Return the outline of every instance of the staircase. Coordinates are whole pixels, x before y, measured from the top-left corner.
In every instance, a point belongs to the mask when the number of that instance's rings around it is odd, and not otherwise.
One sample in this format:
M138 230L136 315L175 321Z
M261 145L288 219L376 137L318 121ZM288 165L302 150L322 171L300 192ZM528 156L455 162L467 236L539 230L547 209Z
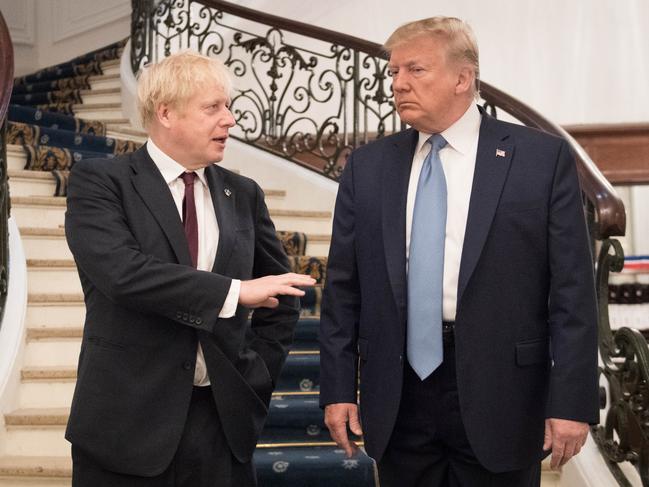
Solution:
M13 216L19 227L28 265L28 302L24 353L16 409L4 415L4 426L0 432L0 486L69 486L71 481L70 444L63 438L76 378L76 367L80 348L85 311L81 287L73 259L65 240L64 229L65 197L53 194L65 194L65 173L55 176L56 172L24 169L31 164L26 148L16 144L8 146L8 168ZM372 486L376 484L373 462L365 454L349 460L331 443L318 402L318 376L319 358L317 334L321 287L324 280L330 235L331 209L298 210L288 197L290 188L264 188L271 216L287 252L294 271L313 275L320 283L303 298L303 316L298 325L293 346L271 402L270 415L255 454L255 459L260 485L301 485ZM120 143L133 142L139 145L146 140L145 134L131 127L121 111L119 60L104 60L99 66L103 74L89 76L90 88L79 92L83 101L63 108L70 110L78 117L103 124L106 136Z

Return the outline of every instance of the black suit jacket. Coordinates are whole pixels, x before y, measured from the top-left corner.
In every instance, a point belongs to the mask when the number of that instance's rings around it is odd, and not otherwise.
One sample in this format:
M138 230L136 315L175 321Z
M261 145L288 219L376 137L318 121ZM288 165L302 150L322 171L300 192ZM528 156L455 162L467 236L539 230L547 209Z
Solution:
M575 164L565 141L525 127L500 122L483 113L459 278L455 333L458 389L462 416L470 443L479 461L491 471L507 471L526 467L541 457L545 417L597 422L597 330L593 269ZM407 316L406 261L406 203L410 170L418 132L407 130L357 149L350 157L342 177L337 199L321 322L321 405L356 401L356 378L360 363L360 408L367 452L376 459L381 459L394 425L401 397Z
M267 414L269 400L284 361L298 315L297 299L283 297L277 310L257 309L248 323L248 309L239 306L234 317L222 320L218 317L233 278L244 280L288 271L288 260L277 238L259 187L251 180L214 165L205 169L220 229L218 248L212 273L193 269L183 226L167 184L144 148L111 160L89 160L74 164L69 183L65 233L79 270L87 310L75 392L65 438L109 470L133 475L152 476L161 473L171 462L182 433L192 392L197 346L202 345L214 397L228 444L237 460L249 461Z

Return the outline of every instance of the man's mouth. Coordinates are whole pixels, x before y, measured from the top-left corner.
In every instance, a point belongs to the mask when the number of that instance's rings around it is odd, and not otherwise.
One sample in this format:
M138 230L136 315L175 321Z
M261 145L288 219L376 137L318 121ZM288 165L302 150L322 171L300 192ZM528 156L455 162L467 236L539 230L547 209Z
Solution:
M226 136L218 137L216 137L212 138L213 141L218 142L224 144L225 144L228 137L227 134Z

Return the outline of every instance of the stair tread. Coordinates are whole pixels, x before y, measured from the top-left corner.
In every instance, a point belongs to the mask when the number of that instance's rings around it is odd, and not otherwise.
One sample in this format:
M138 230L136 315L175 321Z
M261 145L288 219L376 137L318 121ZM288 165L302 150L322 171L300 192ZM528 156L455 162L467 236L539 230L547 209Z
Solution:
M80 90L80 95L95 95L116 94L121 95L121 88L98 88L94 89L88 89Z
M19 229L22 236L50 236L65 237L65 230L61 227L57 228L45 227L20 227ZM307 233L307 242L328 242L332 239L330 234L311 234ZM35 172L33 171L24 171L27 172ZM49 175L51 173L45 173Z
M36 180L45 180L54 182L55 179L52 173L48 171L24 170L18 170L8 169L7 173L10 180L13 178L18 179L18 178Z
M120 74L116 73L115 74L111 74L93 75L88 78L89 83L100 81L109 80L117 80L121 79Z
M72 462L70 456L62 456L58 457L52 456L0 456L0 476L9 476L26 477L30 476L39 477L71 477L72 467Z
M78 303L82 304L84 302L83 293L29 293L28 296L28 304L37 303Z
M66 197L50 196L16 196L11 198L12 205L36 205L41 206L66 207ZM309 210L277 209L270 209L269 212L271 217L273 216L280 217L284 216L289 217L319 218L331 218L333 212L329 211Z
M72 109L76 112L79 112L92 110L97 109L116 109L121 110L122 106L121 102L105 102L93 103L87 102L80 104L74 104Z

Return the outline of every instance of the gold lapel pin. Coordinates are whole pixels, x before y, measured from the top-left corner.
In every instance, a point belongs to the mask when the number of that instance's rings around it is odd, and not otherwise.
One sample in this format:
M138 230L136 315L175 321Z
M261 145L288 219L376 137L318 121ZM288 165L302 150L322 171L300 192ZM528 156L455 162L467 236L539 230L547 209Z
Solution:
M224 194L228 197L230 197L232 193L231 193L230 189L226 188L225 190L224 188Z

